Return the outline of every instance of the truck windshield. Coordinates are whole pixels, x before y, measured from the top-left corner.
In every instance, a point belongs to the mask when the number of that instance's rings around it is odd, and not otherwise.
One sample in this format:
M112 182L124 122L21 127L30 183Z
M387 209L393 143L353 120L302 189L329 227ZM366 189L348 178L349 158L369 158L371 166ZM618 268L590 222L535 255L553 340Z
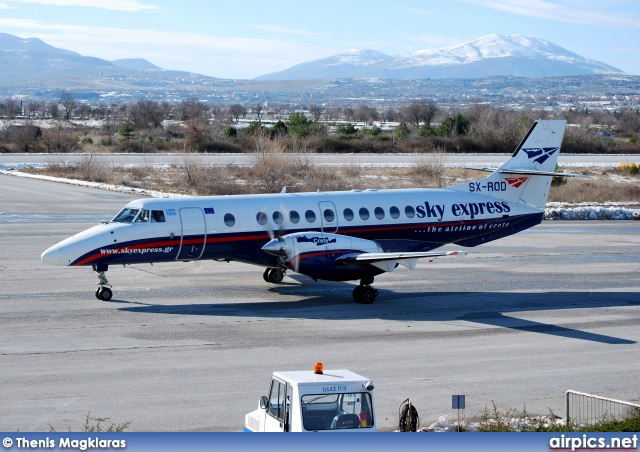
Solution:
M371 428L374 424L370 393L332 393L328 394L304 395L301 399L304 429L308 431L344 429Z
M121 211L111 220L112 222L131 223L133 222L140 209L125 208Z

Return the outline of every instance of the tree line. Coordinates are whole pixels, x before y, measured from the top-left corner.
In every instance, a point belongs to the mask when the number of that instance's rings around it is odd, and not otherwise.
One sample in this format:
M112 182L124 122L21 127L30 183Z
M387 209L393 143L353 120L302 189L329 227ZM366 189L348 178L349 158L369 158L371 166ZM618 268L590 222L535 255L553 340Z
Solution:
M586 153L639 153L640 111L541 111L511 110L475 105L454 111L441 108L431 99L418 99L401 106L380 108L364 105L342 108L319 105L308 105L302 110L294 111L287 105L268 106L261 101L250 105L231 105L209 104L194 97L177 103L161 102L143 99L127 104L105 104L92 105L76 101L70 91L63 91L59 100L54 102L5 100L0 103L0 115L6 123L0 131L0 152L50 152L95 151L101 147L106 152L256 152L256 137L280 140L284 151L308 152L512 152L535 119L551 117L564 117L569 122L563 148L565 152ZM73 121L96 119L99 126L83 126ZM47 119L46 127L36 125L35 119Z

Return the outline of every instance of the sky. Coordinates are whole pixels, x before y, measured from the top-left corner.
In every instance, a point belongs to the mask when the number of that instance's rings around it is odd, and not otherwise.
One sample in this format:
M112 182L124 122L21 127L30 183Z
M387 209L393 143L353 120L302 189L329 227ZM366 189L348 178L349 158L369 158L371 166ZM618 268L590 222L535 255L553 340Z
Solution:
M297 64L338 54L351 49L372 49L392 55L457 45L494 33L506 36L518 34L544 39L582 56L603 62L631 74L640 75L640 0L453 0L441 1L393 0L324 0L320 2L246 0L242 1L194 0L0 0L0 32L27 38L39 38L53 46L104 59L143 58L164 69L181 70L220 78L247 79L286 69Z

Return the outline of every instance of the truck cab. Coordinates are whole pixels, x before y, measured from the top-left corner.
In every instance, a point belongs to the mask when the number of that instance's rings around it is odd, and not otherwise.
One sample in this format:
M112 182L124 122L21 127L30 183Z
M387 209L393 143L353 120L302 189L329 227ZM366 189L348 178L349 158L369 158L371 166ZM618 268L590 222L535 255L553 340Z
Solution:
M268 396L261 396L258 409L245 415L245 424L244 431L251 432L376 432L373 394L374 384L370 379L347 370L323 370L322 363L316 363L314 370L273 372Z

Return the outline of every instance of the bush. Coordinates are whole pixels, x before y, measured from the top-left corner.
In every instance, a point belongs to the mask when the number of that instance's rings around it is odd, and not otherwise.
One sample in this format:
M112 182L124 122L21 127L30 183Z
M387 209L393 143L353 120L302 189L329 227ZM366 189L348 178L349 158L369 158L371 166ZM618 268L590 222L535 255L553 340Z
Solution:
M227 138L235 138L237 135L237 130L235 127L231 126L227 126L223 131L223 136Z

